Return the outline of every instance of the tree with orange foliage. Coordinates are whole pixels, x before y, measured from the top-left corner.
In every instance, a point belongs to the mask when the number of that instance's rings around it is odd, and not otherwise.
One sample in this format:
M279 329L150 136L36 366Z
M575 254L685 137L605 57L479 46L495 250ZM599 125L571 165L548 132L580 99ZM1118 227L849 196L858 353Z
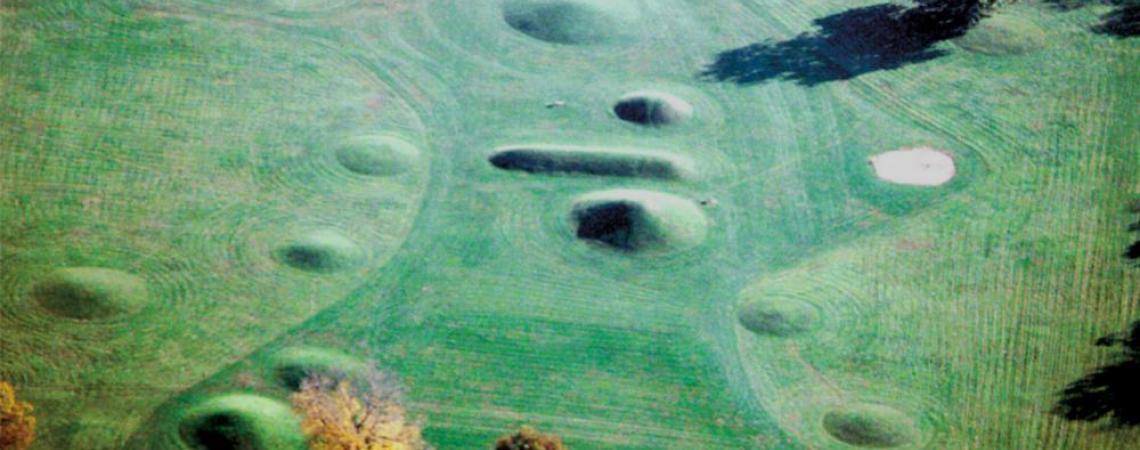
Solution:
M0 381L0 449L7 450L23 450L28 448L33 440L36 421L34 417L30 415L33 409L29 403L16 400L14 387L6 381Z
M568 450L559 437L555 435L546 435L542 434L535 429L528 426L522 426L518 432L512 435L503 436L496 441L495 450Z
M389 378L373 370L369 375L355 383L344 377L311 374L302 381L300 389L290 396L294 407L303 416L302 427L309 440L311 450L421 450L429 448L421 434L421 428L406 417L406 412L400 402L398 386Z

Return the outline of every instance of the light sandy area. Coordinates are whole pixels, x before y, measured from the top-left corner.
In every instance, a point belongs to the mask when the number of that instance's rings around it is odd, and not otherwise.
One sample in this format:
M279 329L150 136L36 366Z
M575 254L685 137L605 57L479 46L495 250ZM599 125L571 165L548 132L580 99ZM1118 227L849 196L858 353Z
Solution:
M879 178L892 183L919 186L938 186L950 181L956 175L956 168L953 158L944 152L925 147L917 147L886 152L871 157L869 161Z

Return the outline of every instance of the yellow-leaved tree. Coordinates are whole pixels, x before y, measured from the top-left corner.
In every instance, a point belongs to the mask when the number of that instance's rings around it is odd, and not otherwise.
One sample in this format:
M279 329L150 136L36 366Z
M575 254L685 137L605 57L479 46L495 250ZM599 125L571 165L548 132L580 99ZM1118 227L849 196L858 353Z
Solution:
M16 399L14 387L8 382L0 381L0 450L23 450L28 448L33 440L36 421L34 417L30 415L33 409L29 403L20 401Z
M569 450L563 443L560 437L550 434L543 434L534 428L527 426L522 426L519 431L513 434L500 437L495 444L495 450Z
M346 377L311 374L303 380L298 391L290 396L295 409L302 415L302 427L309 440L310 448L314 450L421 450L429 448L422 436L420 426L409 419L399 397L399 390L395 382L376 371L372 371L362 380L351 380Z

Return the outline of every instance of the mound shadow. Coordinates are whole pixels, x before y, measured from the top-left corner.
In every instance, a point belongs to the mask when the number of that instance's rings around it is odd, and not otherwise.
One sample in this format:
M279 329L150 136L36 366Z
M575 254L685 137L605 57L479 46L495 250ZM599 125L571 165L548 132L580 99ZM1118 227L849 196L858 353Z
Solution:
M581 197L574 205L570 216L577 239L598 244L624 253L653 253L686 249L701 244L707 235L707 219L701 210L689 200L666 194L648 191L618 190L599 192Z
M1115 362L1100 367L1083 377L1067 385L1060 393L1060 398L1055 405L1054 412L1071 421L1094 422L1107 418L1111 427L1132 427L1140 424L1140 386L1137 382L1140 378L1140 320L1132 323L1127 332L1113 334L1101 337L1094 344L1100 347L1121 347L1122 351Z
M586 45L601 44L626 38L632 18L620 11L622 3L615 0L509 0L503 4L503 19L511 28L535 39L555 44L570 45Z
M743 327L756 334L778 337L789 337L812 330L820 320L819 311L812 306L799 300L785 298L759 299L744 302L737 313L738 320Z
M296 390L300 388L304 380L310 376L317 375L336 380L355 378L366 372L367 366L358 360L346 354L334 350L312 347L291 347L280 350L272 356L273 378L283 387L290 390Z
M652 91L643 91L628 94L619 99L613 107L614 114L621 120L645 126L659 127L679 123L692 116L692 107L689 103L678 97L670 94Z
M646 151L638 152L616 151L578 147L554 147L532 146L504 148L497 151L488 159L490 163L499 169L535 173L552 174L556 173L677 180L693 176L690 162L679 157Z
M138 276L117 270L93 267L71 267L53 271L37 284L31 294L34 301L49 312L62 317L85 320L102 319L136 312L148 302L148 290L145 281Z
M288 405L263 397L247 394L233 394L212 398L191 408L180 421L178 433L182 440L189 448L207 450L300 450L305 448L305 439L298 419Z
M896 69L908 65L926 62L944 56L948 52L932 47L938 42L962 36L980 17L980 9L976 0L969 0L955 3L947 0L922 1L915 7L907 8L897 4L887 3L856 8L814 20L815 31L801 34L789 40L761 42L722 52L700 74L704 80L750 85L780 79L794 81L802 85L811 86L828 82L851 79L875 71Z
M918 432L912 420L901 412L886 406L871 404L857 404L837 408L825 414L822 425L825 431L837 440L855 446L873 448L889 448L908 444L918 440Z
M339 271L357 266L362 258L362 253L356 243L334 231L326 230L321 230L300 237L274 250L274 258L284 264L300 270L318 273L329 273Z

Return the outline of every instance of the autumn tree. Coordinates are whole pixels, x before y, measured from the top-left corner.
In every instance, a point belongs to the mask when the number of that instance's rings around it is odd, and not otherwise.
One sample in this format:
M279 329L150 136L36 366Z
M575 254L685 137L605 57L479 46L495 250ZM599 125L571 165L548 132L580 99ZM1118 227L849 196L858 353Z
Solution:
M0 380L0 449L7 450L20 450L27 449L33 440L36 421L34 417L30 415L33 409L29 403L17 400L13 386L7 382Z
M291 397L294 407L302 416L302 427L313 450L420 450L429 448L422 436L420 426L410 421L401 403L398 385L390 378L374 370L354 381L348 377L323 374L310 374L303 379L299 388Z
M522 426L519 431L513 434L501 437L495 442L495 450L568 450L559 437L551 434L542 434L535 429L527 426Z

